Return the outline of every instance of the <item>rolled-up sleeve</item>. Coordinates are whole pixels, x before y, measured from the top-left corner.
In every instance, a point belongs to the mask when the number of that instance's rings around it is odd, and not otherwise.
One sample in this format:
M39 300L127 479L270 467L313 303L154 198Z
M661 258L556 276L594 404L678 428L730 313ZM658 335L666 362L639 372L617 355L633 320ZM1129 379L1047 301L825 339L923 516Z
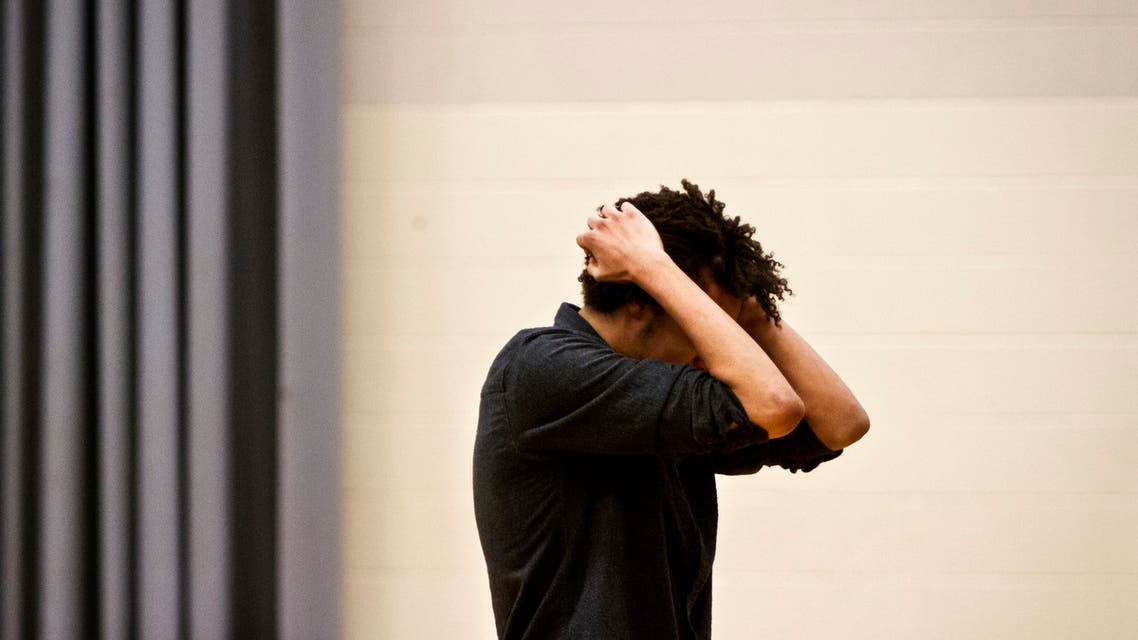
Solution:
M565 330L539 333L521 343L506 365L503 380L509 418L520 450L534 452L575 452L595 454L632 454L669 453L677 455L708 454L724 443L731 430L731 440L752 443L767 441L766 431L750 423L737 397L728 387L700 369L651 359L637 360L619 354L593 338Z
M765 466L779 466L792 472L810 472L824 462L831 460L841 455L842 450L830 450L819 440L807 421L803 419L789 435L763 442L736 446L726 446L714 452L715 471L720 474L729 475L753 474Z

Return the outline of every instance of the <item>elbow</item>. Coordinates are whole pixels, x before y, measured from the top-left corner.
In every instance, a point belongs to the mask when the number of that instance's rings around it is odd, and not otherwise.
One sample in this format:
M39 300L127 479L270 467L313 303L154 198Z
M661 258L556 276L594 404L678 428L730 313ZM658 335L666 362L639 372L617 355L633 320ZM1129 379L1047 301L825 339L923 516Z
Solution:
M773 439L785 436L793 431L805 416L805 406L801 398L794 394L789 394L776 400L768 405L761 420L753 421L765 429L769 438Z
M852 444L858 441L868 433L870 426L870 420L868 415L862 407L858 405L846 430L846 437L848 444Z
M830 436L822 442L829 448L834 450L843 449L858 441L868 433L870 426L870 419L864 410L859 405L856 411L852 412Z

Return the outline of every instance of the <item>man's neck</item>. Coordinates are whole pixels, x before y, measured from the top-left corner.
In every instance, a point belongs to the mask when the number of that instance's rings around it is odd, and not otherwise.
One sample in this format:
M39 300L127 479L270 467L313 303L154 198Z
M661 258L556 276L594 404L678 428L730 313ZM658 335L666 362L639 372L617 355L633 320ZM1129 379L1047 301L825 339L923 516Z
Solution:
M636 332L631 319L620 309L609 313L600 312L588 306L583 306L578 314L589 323L597 333L614 351L630 357L638 357L635 338Z

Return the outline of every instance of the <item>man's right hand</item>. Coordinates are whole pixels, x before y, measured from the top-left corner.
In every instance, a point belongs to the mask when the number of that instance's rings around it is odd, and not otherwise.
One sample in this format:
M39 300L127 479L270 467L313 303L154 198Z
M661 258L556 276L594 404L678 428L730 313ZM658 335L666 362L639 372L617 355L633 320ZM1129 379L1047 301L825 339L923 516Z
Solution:
M588 218L587 223L590 230L577 236L577 243L585 251L588 258L587 272L598 281L636 281L647 272L671 261L670 257L665 253L661 239L652 222L630 203L625 201L619 209L611 205L604 205L597 214Z

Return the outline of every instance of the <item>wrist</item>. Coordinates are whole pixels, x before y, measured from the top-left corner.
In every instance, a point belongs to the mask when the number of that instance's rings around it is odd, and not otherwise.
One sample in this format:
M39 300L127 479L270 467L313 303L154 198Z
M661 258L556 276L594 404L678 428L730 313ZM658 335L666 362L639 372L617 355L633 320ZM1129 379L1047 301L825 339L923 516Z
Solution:
M738 322L753 339L762 344L766 341L775 339L780 328L766 313L753 297L744 301Z
M655 294L652 290L663 279L673 275L671 270L684 275L667 253L661 251L657 254L650 255L639 261L629 272L629 276L633 283L640 287L650 294Z

